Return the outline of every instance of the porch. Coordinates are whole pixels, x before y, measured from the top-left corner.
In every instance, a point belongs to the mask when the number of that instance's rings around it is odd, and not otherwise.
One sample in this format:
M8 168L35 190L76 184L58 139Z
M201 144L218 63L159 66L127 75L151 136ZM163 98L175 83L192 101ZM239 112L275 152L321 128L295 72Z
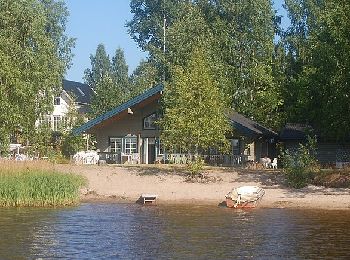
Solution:
M248 155L200 155L201 157L207 165L216 166L241 166L248 162ZM143 162L141 162L139 153L128 154L108 152L99 152L100 160L103 160L110 164L139 164ZM189 154L173 153L168 154L158 155L156 159L153 163L170 164L186 164L194 160L194 155Z

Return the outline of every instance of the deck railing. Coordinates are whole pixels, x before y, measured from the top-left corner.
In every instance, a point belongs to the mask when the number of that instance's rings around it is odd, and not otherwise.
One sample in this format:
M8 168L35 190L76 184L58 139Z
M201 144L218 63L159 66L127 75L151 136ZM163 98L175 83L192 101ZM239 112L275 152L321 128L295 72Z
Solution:
M244 155L201 155L201 157L204 161L206 164L214 166L237 166L242 165L246 162L248 161L248 156ZM185 164L189 162L194 160L194 155L188 154L166 154L163 158L163 162L167 164Z
M214 166L239 166L243 164L248 161L248 156L244 155L200 155L206 164ZM157 162L165 164L185 164L189 162L194 160L194 155L190 154L173 153L171 154L165 154L161 157L157 157ZM104 160L108 163L121 164L127 162L121 153L99 152L100 160Z
M103 152L99 152L100 160L103 160L110 164L122 164L126 163L131 164L137 164L140 162L140 158L139 153L128 154L120 153Z
M99 152L100 160L103 160L110 164L121 164L121 153L104 152Z

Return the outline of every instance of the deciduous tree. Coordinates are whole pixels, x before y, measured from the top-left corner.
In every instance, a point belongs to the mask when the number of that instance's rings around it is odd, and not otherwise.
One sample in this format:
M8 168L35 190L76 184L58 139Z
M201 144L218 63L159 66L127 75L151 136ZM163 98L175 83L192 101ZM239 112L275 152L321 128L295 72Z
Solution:
M9 136L13 131L21 130L22 135L29 143L31 135L35 130L35 122L41 114L45 114L52 109L52 97L59 92L62 84L62 79L71 59L71 49L74 45L74 40L65 35L65 28L68 12L63 1L45 0L32 0L20 1L0 0L0 124L0 144L3 146L3 150L7 150L6 144L9 140Z
M162 142L169 148L179 148L185 151L197 154L201 150L211 147L223 148L226 143L225 135L229 130L229 125L224 113L225 105L223 96L212 76L205 49L194 49L190 56L186 65L182 67L176 65L173 70L172 80L166 87L164 101L166 105L164 109L164 113L163 118L159 121L162 128Z
M349 45L350 25L349 18L350 4L345 1L287 0L286 5L291 22L285 38L289 58L287 80L287 85L285 89L286 109L289 121L297 121L311 124L322 137L329 140L345 140L349 138L350 124L349 90L350 80L350 49Z
M171 80L169 70L173 65L182 65L192 50L200 45L205 49L214 78L225 97L230 101L229 106L242 113L272 127L278 126L280 121L278 112L283 103L279 86L274 80L273 73L274 39L275 33L276 17L270 0L236 0L207 1L199 0L194 1L176 0L157 1L133 0L131 6L134 17L128 24L130 34L137 42L142 49L149 52L151 60L155 60L160 73L164 73L167 80ZM166 21L166 36L164 39L163 22L164 17ZM163 48L165 43L165 53Z
M131 75L130 78L130 93L131 97L137 96L146 90L156 85L156 84L161 82L161 78L159 77L157 69L154 64L153 64L149 61L145 60L142 60L138 66Z
M122 95L119 99L120 103L127 100L130 96L129 76L128 75L128 66L125 60L124 52L121 48L117 48L117 49L113 58L112 56L112 73L115 86L120 89L119 93L123 94Z

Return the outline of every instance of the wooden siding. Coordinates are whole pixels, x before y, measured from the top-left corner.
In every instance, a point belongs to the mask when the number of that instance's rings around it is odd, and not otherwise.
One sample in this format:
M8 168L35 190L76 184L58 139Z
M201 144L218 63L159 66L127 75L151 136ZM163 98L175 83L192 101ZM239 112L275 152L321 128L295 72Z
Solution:
M143 129L143 118L153 113L158 109L159 105L157 100L154 101L141 109L133 109L133 114L125 114L121 117L116 120L110 122L106 125L102 125L95 128L97 147L101 152L109 152L109 137L124 137L128 135L135 135L136 137L141 136L141 138L154 137L159 137L159 130L147 130Z
M349 162L350 160L350 143L346 143L342 144L338 143L318 143L316 153L317 151L317 156L316 156L318 160L321 164L334 164L337 162ZM300 146L298 142L286 142L285 144L285 148L290 150L291 149L296 149Z
M317 146L317 157L320 162L325 164L329 163L342 162L349 162L350 160L350 144L329 143L319 143Z

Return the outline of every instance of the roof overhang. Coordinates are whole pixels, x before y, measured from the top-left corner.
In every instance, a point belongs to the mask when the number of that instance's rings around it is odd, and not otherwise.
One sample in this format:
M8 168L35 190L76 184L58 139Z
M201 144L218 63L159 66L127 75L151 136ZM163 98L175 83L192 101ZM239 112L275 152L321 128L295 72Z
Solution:
M233 128L243 135L254 139L262 137L269 138L275 138L279 135L278 134L272 130L258 123L253 120L246 117L232 110L230 110L226 112L226 116L227 116Z
M160 98L161 95L164 88L163 85L158 85L150 89L128 101L118 106L111 110L106 112L95 118L91 120L77 128L73 129L73 134L78 135L82 133L94 133L97 128L103 127L123 117L128 115L128 110L138 109L143 107L155 100Z

